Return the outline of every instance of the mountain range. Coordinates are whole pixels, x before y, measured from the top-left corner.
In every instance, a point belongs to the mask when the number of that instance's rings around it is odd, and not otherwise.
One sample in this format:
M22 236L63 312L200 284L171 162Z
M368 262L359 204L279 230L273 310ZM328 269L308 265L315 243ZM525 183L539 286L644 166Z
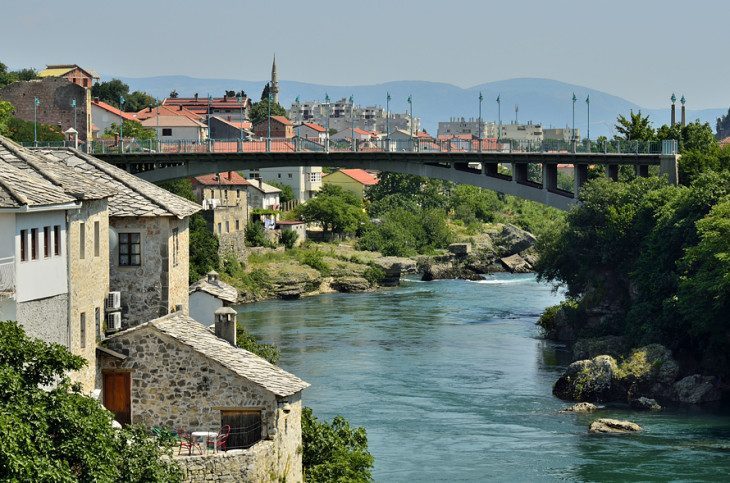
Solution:
M575 92L575 126L586 137L587 109L585 98L590 95L590 138L602 135L611 137L614 133L614 125L618 114L628 115L631 110L649 115L655 128L670 121L669 93L667 93L667 107L663 109L649 109L617 96L586 87L548 79L534 78L516 78L481 84L468 88L462 88L451 84L421 81L396 81L371 85L345 86L332 86L292 81L280 81L280 103L287 109L297 96L302 100L323 100L327 93L333 101L353 95L357 105L385 105L386 93L391 94L390 108L392 112L406 112L408 95L413 97L413 115L420 118L422 127L435 135L439 121L446 121L453 117L478 118L479 92L483 94L482 117L486 120L498 121L497 95L501 100L501 117L503 124L515 121L515 106L518 106L517 119L521 124L530 121L549 127L570 127L572 123L572 97ZM165 98L174 89L182 96L206 95L222 96L225 90L245 91L254 101L259 99L266 81L253 81L226 79L206 79L183 76L160 76L139 78L118 77L134 90L144 91L157 98ZM714 131L716 118L728 112L726 107L699 110L687 108L687 121L709 122ZM677 121L681 106L677 103Z

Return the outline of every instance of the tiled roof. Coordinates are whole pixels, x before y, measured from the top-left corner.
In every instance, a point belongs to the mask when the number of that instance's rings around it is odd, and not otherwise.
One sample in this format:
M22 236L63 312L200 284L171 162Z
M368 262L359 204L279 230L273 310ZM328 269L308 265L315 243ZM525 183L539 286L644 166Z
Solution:
M238 292L236 288L218 279L212 282L209 282L207 276L191 285L189 288L189 294L192 294L197 291L205 292L229 303L235 303L238 299Z
M199 127L208 127L199 121L190 118L186 116L172 115L161 115L159 116L151 116L141 121L141 124L146 127Z
M192 215L201 209L199 205L173 194L162 188L141 179L118 168L93 157L71 149L43 151L47 159L61 163L79 173L99 186L113 189L117 192L109 199L109 215L118 217L131 216L145 217L150 216L174 216L182 218Z
M215 186L222 185L230 186L231 185L248 185L249 183L246 179L237 172L232 171L216 174L211 174L199 176L193 179L199 184L208 186L211 185Z
M358 182L366 186L370 186L378 184L378 179L374 177L366 171L361 169L340 169L339 171L353 179Z
M728 136L718 141L718 143L721 147L723 146L730 145L730 136Z
M115 194L115 190L91 182L83 176L64 166L47 159L39 153L22 147L5 138L0 137L0 160L2 164L0 170L0 189L4 193L0 198L3 207L17 207L25 205L34 206L41 206L65 203L82 200L107 198Z
M98 79L99 77L98 73L92 70L82 68L76 64L59 64L55 65L47 65L45 69L41 70L37 75L39 78L50 77L60 77L77 68L81 70L87 74L94 79Z
M226 120L219 116L212 116L212 118L229 125L237 129L251 130L252 126L251 121L246 120L242 121L238 121Z
M301 126L307 127L318 132L322 132L322 133L326 132L326 128L316 123L309 123L305 122L301 124L303 125Z
M293 125L291 121L287 118L284 116L276 115L272 115L271 118L272 122L277 122L284 125L288 126ZM266 117L262 120L255 124L255 126L265 125L268 121Z
M137 119L141 121L158 115L173 116L183 116L198 121L202 120L202 116L201 116L182 106L176 106L172 107L164 106L158 106L153 108L146 108L137 112L134 116Z
M132 121L137 121L133 114L126 112L122 111L119 109L107 103L100 101L93 100L92 104L102 109L112 113L127 120Z
M110 339L127 336L145 329L154 330L168 336L210 360L218 363L241 377L246 379L281 397L290 396L310 386L308 383L272 364L260 357L243 349L233 346L226 341L216 336L202 324L189 317L181 312L176 312L109 336Z
M268 194L281 193L282 190L278 188L264 182L260 180L254 180L248 181L249 186L254 188L263 193Z

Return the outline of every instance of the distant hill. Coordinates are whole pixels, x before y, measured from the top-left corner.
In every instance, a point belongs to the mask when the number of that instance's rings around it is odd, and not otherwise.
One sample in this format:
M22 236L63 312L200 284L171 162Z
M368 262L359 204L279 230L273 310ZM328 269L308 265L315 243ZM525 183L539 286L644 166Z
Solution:
M385 105L386 91L391 93L391 111L406 112L409 93L413 96L414 115L421 118L423 128L435 134L439 122L454 117L478 117L478 92L482 92L484 98L482 115L485 120L497 120L496 96L501 95L502 122L507 123L515 119L515 105L519 105L518 122L541 122L544 127L569 127L572 121L571 97L574 91L578 99L576 106L576 127L581 130L581 135L586 136L586 95L591 94L591 138L601 135L611 136L617 115L639 110L649 115L655 127L670 122L670 109L646 109L622 98L589 88L548 79L532 78L516 78L507 80L486 83L466 89L445 83L418 81L396 81L373 85L347 86L330 86L290 81L280 81L280 101L287 109L298 95L301 100L323 99L326 93L334 100L353 95L358 105ZM160 76L141 78L118 77L135 90L145 91L158 98L164 98L174 89L182 96L192 96L195 92L202 96L223 94L224 90L243 90L255 100L259 99L266 81L251 81L227 79L201 79L184 76ZM687 110L688 122L697 119L709 122L714 131L716 118L728 111L726 107L714 109Z

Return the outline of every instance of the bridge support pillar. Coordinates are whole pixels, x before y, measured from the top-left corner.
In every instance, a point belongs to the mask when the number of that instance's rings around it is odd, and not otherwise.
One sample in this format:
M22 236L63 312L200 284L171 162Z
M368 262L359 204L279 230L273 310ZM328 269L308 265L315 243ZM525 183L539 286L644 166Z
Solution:
M512 181L518 183L524 183L528 181L528 164L524 163L512 163Z
M608 177L614 181L618 181L619 171L619 165L614 164L610 164L606 166L606 173L607 177Z
M648 177L649 175L649 165L644 165L638 164L634 166L635 168L635 173L637 177Z
M678 162L681 155L674 154L669 155L662 155L660 158L660 163L659 172L660 176L667 176L670 184L677 185L678 183Z
M557 164L543 163L543 189L549 191L555 192L557 189Z
M588 165L582 164L574 164L574 192L576 199L579 192L583 185L587 182L588 178Z
M488 164L484 163L483 166L483 171L486 176L496 177L498 173L498 167L499 165L494 163Z

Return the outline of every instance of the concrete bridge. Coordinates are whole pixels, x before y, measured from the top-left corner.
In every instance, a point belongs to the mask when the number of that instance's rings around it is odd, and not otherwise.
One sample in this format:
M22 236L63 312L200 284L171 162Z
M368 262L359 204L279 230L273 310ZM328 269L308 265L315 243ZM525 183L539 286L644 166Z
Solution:
M281 144L273 144L274 140L254 142L230 141L221 145L219 141L186 146L181 143L165 147L157 144L154 149L131 149L127 147L94 152L95 156L152 182L199 176L205 174L275 167L300 166L320 166L344 168L356 168L416 175L480 187L542 203L563 210L569 209L576 201L578 191L587 180L589 166L603 166L606 176L617 180L620 166L632 166L638 176L665 175L671 183L678 183L676 141L664 141L651 148L637 145L633 150L614 146L591 147L582 151L541 149L536 151L518 150L482 150L469 145L469 149L454 149L452 144L430 143L426 146L417 144L377 146L372 144L341 149L309 149L294 139ZM572 170L574 182L571 191L558 188L558 166Z

